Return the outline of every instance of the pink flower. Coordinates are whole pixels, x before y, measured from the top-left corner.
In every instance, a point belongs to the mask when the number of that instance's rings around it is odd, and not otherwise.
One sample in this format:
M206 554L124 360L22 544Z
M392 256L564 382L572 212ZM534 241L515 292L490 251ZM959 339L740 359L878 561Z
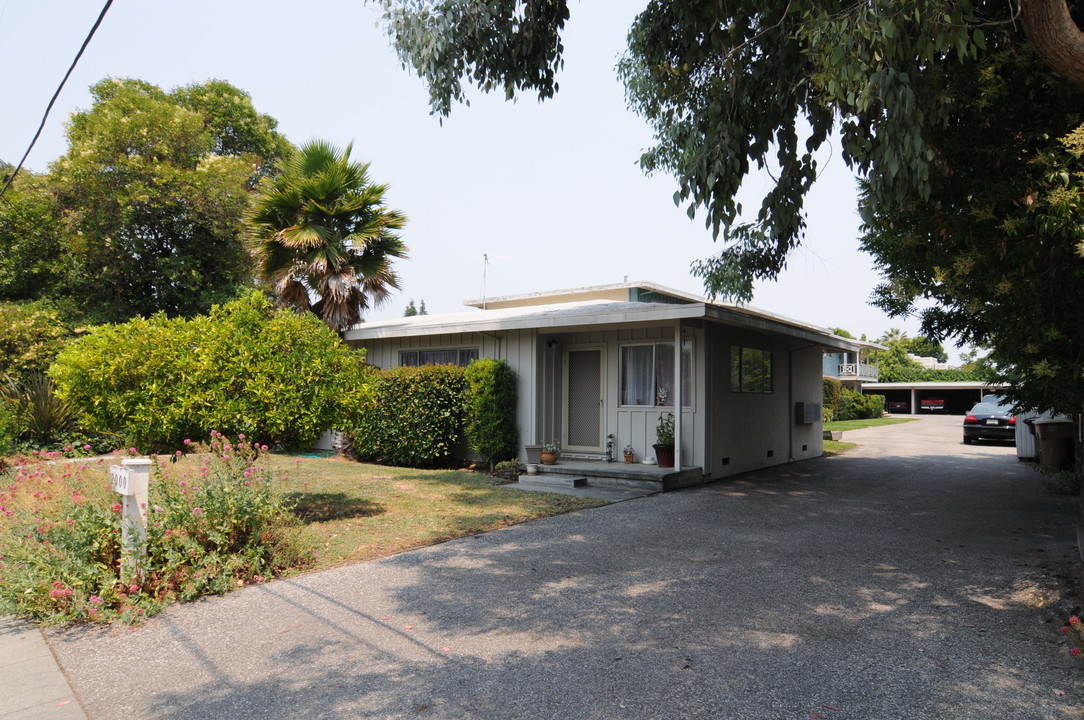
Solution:
M245 435L240 433L238 435L238 439L243 441L245 439Z
M122 507L121 503L114 503L112 507L112 511L114 512L118 512L118 513L122 511Z
M179 450L178 450L176 451L175 452L175 456L180 457L183 455L183 451Z
M1078 616L1071 616L1069 619L1069 623L1074 626L1079 625L1081 622Z
M202 513L202 509L198 507L194 507L191 511L193 515L199 517Z
M1071 629L1067 626L1063 626L1060 631L1064 634L1069 634L1070 630Z
M186 438L183 442L184 445L189 445L192 443L191 439Z
M129 592L133 594L139 592L140 588L138 585L137 585L132 584L129 588Z
M1081 649L1077 647L1074 647L1070 649L1070 654L1075 655L1073 656L1079 657L1083 654L1082 653Z
M92 446L90 444L86 444L83 446L83 450L88 452L92 450Z
M99 604L102 602L102 598L96 595L92 595L89 599L89 601L93 604Z

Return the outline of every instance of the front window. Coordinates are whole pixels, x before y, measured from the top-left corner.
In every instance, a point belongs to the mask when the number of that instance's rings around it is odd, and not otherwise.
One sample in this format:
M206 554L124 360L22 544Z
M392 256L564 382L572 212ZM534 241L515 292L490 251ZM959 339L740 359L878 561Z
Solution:
M629 345L621 347L621 406L655 406L672 407L674 403L674 344L670 342L641 345ZM692 340L685 340L682 344L682 405L688 407L692 405Z
M441 349L400 351L400 366L445 365L453 365L464 367L479 356L477 348L460 348L456 349Z

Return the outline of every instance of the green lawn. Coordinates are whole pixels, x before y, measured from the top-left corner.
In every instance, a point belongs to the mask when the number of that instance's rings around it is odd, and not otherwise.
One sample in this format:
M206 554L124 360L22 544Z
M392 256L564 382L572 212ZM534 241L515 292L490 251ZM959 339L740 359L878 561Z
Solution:
M915 421L917 418L880 418L876 419L866 419L858 420L826 422L823 426L824 430L839 431L853 430Z
M260 462L280 475L287 475L282 486L296 504L296 512L305 522L305 534L317 547L315 570L377 558L542 517L603 505L606 501L515 489L488 475L469 471L420 470L363 464L334 458L322 459L272 456Z
M840 441L824 440L823 443L823 455L837 455L858 446L858 443L844 442Z

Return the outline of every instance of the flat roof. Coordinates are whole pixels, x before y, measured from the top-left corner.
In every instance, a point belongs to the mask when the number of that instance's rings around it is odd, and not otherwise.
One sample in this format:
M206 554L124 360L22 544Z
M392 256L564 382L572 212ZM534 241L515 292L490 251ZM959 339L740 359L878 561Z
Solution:
M466 300L463 304L470 307L483 308L490 304L502 304L512 302L540 300L545 298L595 294L613 291L640 289L674 297L694 303L706 303L711 302L706 298L696 294L667 287L656 283L645 281L637 281L597 285L566 289L542 291L521 294Z
M834 335L827 329L810 325L778 315L745 307L709 304L704 302L681 304L630 302L596 300L469 311L436 315L420 315L359 324L344 333L344 340L361 340L524 329L532 329L557 331L578 327L614 326L655 323L685 319L698 319L727 325L776 333L809 341L831 349L857 351L863 343Z
M918 381L914 382L864 382L862 386L863 390L892 389L941 389L948 390L952 389L967 390L996 389L1003 388L1007 384L991 383L980 381Z

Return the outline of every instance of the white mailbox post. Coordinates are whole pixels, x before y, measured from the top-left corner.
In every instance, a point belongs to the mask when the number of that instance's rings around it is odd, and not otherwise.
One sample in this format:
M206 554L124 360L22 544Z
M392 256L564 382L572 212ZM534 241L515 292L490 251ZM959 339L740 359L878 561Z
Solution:
M122 461L122 465L110 465L110 473L113 490L122 496L122 541L123 567L129 577L140 577L142 570L143 560L146 555L146 525L148 509L148 492L151 463L150 459L128 459Z

